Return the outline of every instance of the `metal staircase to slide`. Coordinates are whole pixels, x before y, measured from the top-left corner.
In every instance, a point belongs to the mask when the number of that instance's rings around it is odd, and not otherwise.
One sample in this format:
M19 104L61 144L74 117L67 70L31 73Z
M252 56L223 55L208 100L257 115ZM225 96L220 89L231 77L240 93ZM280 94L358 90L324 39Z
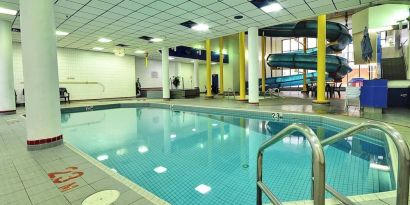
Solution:
M256 205L262 205L262 194L264 193L273 205L282 205L281 201L272 193L263 181L263 166L262 166L264 150L278 142L285 137L295 132L300 132L306 137L312 150L312 199L314 205L325 205L325 191L327 191L333 195L339 201L346 205L352 205L356 204L347 197L340 193L325 182L325 155L323 151L323 147L354 135L355 134L364 130L371 129L376 129L386 134L393 142L398 151L397 194L396 205L408 205L409 197L409 185L410 163L410 149L406 142L399 132L389 125L385 123L370 121L352 127L321 141L319 139L313 131L313 130L304 124L296 123L290 125L279 132L260 146L257 158L257 177L256 184L257 190Z

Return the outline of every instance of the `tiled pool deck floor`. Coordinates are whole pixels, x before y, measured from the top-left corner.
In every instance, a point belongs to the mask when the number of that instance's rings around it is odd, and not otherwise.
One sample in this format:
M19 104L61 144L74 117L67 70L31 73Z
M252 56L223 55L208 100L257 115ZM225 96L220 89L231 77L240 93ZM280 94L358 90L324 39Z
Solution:
M72 150L68 144L44 150L30 152L26 150L25 120L21 116L25 109L20 107L15 115L0 116L0 204L74 204L81 204L84 199L92 194L102 190L111 189L119 190L121 193L119 199L113 204L133 204L137 205L162 204L166 203L144 191L112 172L99 166L94 162L80 153ZM193 99L173 100L166 102L159 100L143 100L145 102L156 102L197 106L218 107L225 107L234 109L313 113L319 114L328 111L334 114L321 114L356 123L367 120L359 117L358 110L351 109L348 113L343 112L343 100L332 100L330 109L312 106L311 99L292 98L262 99L260 105L256 106L226 98L218 97L209 101L202 98ZM389 122L410 142L410 110L397 110L377 119ZM82 101L64 105L61 107L70 107L119 103L128 103L141 102L142 100L130 99L114 100ZM369 200L358 204L376 205L381 204L394 204L395 200L391 193L385 195L381 200L374 196L358 197L358 201ZM312 204L307 201L288 204ZM333 199L328 204L338 204ZM54 174L54 183L50 178ZM67 170L71 170L69 175Z

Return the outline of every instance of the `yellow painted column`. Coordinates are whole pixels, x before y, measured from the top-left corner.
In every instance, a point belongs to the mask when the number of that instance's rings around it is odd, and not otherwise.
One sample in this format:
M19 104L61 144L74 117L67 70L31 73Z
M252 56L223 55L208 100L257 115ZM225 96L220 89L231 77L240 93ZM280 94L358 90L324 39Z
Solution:
M305 69L303 69L303 87L302 92L307 92L307 70ZM303 38L303 48L305 55L307 51L307 38L305 38L307 37Z
M326 84L325 80L326 72L326 15L320 15L319 17L318 15L317 46L317 76L318 74L317 81L317 99L313 101L314 103L321 104L327 104L330 102L326 99L325 94L325 88Z
M219 40L219 56L220 72L220 84L219 88L220 88L219 92L222 96L224 92L224 80L223 65L224 55L223 53L224 41L223 37L220 37Z
M245 78L245 32L240 32L239 35L239 79L240 87L239 100L242 101L246 101L246 97Z
M211 43L210 39L208 39L205 41L206 57L206 86L207 90L206 95L207 98L211 98L213 97L211 87Z
M262 47L261 45L262 49L262 67L261 78L262 76L261 83L261 93L264 94L266 90L266 58L265 60L266 52L266 38L263 32L262 39L262 43L261 41Z

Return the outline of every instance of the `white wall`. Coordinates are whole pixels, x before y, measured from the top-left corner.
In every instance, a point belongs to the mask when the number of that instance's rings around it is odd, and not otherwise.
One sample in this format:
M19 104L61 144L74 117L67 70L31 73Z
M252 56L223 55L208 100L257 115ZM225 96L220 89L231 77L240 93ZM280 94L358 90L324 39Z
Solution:
M130 97L135 96L135 62L133 56L118 57L112 54L106 53L88 51L76 49L58 48L58 63L60 87L66 87L72 100L98 99L107 98ZM13 43L13 60L15 83L15 88L17 92L19 102L24 102L24 98L21 94L24 87L23 71L22 64L21 47L21 43ZM84 82L96 83L98 84L87 84Z
M149 60L147 68L145 65L145 58L135 57L135 79L139 78L142 88L162 88L162 64L160 60ZM193 74L193 63L184 63L180 62L170 61L169 64L169 77L178 76L183 77L184 81L185 88L188 89L193 88L192 84ZM182 89L182 81L179 88Z

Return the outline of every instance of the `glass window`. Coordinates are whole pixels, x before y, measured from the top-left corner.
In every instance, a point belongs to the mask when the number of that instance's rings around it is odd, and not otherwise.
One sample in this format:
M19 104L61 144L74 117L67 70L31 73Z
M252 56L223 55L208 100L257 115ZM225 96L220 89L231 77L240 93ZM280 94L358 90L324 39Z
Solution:
M308 48L316 48L317 47L316 43L317 44L316 38L308 38Z
M290 41L288 38L287 40L283 40L282 43L282 52L285 53L289 52L291 50L290 47Z
M283 69L283 75L281 76L289 76L290 74L290 70L292 69L284 68Z
M299 48L299 44L298 39L292 39L291 42L291 51L297 51Z

